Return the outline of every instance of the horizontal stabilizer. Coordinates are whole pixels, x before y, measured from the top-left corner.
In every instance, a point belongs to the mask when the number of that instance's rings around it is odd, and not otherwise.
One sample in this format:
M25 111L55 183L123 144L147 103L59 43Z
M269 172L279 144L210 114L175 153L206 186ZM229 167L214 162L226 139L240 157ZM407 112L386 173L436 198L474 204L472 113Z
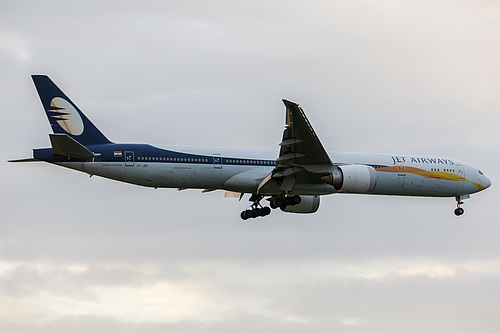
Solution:
M71 158L86 159L91 159L101 155L92 152L80 143L69 136L65 134L49 134L50 139L52 146L53 152L57 155L66 156Z
M24 158L26 159L10 160L8 162L18 163L23 162L38 162L41 160L34 158Z

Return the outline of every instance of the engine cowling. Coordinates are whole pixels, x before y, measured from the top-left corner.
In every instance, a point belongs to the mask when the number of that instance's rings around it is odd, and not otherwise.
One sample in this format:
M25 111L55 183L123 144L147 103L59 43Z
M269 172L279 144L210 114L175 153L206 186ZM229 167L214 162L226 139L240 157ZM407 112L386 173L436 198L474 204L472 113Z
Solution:
M320 202L320 197L318 196L299 196L301 197L301 201L299 204L287 206L285 207L287 208L283 209L284 212L299 213L306 214L310 213L314 213L318 210Z
M336 169L326 176L322 177L323 180L329 184L334 186L336 190L351 193L368 193L373 191L376 185L377 177L375 169L369 166L363 165L346 165L337 167Z

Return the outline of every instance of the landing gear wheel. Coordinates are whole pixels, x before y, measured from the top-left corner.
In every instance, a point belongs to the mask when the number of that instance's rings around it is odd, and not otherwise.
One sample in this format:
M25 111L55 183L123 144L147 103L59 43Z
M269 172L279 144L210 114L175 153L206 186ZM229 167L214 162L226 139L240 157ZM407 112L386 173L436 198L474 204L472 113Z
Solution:
M247 215L247 211L242 211L240 215L240 216L243 220L247 220L249 217Z
M283 204L283 200L281 198L277 198L272 202L275 204L273 204L275 208L281 207Z
M279 206L282 211L284 211L288 205L286 204L285 200L282 200L282 202L280 206Z
M260 208L256 208L252 210L251 213L252 214L252 218L255 218L263 215L261 215L261 210Z
M301 197L298 195L296 195L292 197L293 206L294 205L296 205L300 203L301 201Z
M271 208L269 207L263 207L261 210L261 216L266 216L270 214L271 212Z

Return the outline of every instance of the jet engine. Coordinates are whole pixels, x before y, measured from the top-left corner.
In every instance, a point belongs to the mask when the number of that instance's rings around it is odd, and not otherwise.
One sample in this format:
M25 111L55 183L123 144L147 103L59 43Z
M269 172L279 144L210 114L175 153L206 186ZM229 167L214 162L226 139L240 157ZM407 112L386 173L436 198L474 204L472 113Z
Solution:
M372 192L376 186L377 176L375 169L372 167L364 165L346 165L344 166L339 166L329 174L321 178L325 181L325 182L333 186L336 190L349 193L358 193L362 194Z
M283 210L284 212L299 213L307 214L308 213L314 213L318 210L320 202L320 197L318 196L300 196L301 200L299 204L286 206Z

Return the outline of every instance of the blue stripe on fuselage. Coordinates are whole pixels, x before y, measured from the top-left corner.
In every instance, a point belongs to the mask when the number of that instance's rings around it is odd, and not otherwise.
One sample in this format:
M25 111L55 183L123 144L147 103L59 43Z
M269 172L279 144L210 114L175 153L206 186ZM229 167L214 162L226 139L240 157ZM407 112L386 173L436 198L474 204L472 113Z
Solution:
M197 154L187 153L158 148L147 144L100 144L98 145L90 145L86 146L90 151L101 154L92 161L97 162L125 162L125 152L134 152L134 162L161 163L170 163L209 164L257 166L275 166L275 160L261 159L242 158L222 156L217 154ZM64 156L54 155L51 148L45 148L41 149L34 149L34 158L51 163L64 162L69 162L73 161L78 162L86 161L90 162L93 159L81 159L69 158Z

